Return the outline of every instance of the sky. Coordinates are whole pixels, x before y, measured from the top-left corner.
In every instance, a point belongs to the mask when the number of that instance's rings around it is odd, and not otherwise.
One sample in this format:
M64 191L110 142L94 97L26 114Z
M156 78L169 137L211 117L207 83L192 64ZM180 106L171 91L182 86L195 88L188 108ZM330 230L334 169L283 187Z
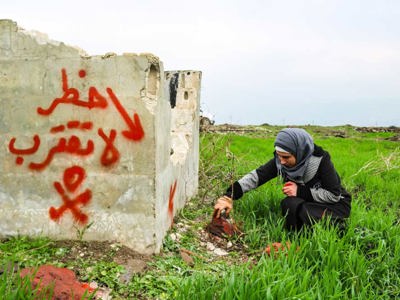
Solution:
M196 0L106 0L67 0L14 0L1 3L0 19L11 19L27 30L36 30L47 34L50 39L81 48L91 55L101 55L111 51L118 54L151 52L163 61L164 70L202 70L201 109L212 114L217 124L227 123L246 125L268 124L275 125L318 125L329 126L349 124L357 126L400 126L400 0Z

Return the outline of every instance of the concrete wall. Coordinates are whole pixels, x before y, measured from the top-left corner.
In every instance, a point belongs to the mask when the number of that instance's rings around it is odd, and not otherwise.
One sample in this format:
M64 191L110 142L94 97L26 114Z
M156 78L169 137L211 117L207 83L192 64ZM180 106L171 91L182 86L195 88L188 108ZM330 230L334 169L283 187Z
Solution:
M197 193L198 169L198 119L201 73L193 71L172 72L178 74L176 105L171 110L170 81L165 78L162 62L152 54L136 54L89 56L82 50L49 40L42 34L26 32L9 20L0 20L0 235L44 235L58 239L75 239L78 231L86 227L84 239L118 241L142 253L159 252L165 234L172 223L174 214L191 197Z
M172 109L171 128L172 135L171 139L173 151L171 155L171 159L174 166L181 168L180 177L185 183L185 194L187 198L197 193L198 185L199 137L199 112L200 94L201 72L189 71L169 71L165 72L166 82L167 88Z

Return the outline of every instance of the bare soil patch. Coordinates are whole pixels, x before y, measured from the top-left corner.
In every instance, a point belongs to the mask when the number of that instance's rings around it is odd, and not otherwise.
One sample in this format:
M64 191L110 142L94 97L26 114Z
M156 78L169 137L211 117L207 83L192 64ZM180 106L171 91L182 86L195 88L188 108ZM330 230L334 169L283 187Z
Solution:
M78 258L83 258L92 261L97 261L114 262L125 267L126 269L134 271L135 273L139 273L145 270L148 262L152 260L152 256L141 254L125 246L118 243L106 241L88 241L66 240L60 240L58 241L54 241L55 247L61 248L65 248L69 250L63 256L60 261L67 264L71 261L75 260Z

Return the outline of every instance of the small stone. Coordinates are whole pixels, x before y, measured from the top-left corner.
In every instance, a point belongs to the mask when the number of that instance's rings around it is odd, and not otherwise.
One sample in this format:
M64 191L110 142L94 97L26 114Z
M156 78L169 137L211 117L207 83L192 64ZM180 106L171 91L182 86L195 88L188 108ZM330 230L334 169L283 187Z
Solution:
M133 273L130 271L128 271L120 275L120 282L124 284L125 284L129 283L133 276Z
M183 251L180 251L180 253L181 257L186 264L190 266L193 266L194 265L194 261L192 257L187 253Z
M229 241L228 241L226 246L227 248L228 249L232 247L233 245L233 243Z
M96 296L95 299L107 300L111 300L112 298L111 294L112 290L108 288L98 288L100 289L96 292Z
M215 248L213 252L214 254L220 256L224 256L229 255L227 254L229 253L224 250L220 248Z
M129 259L125 265L124 265L127 272L127 273L131 273L131 275L141 273L144 271L147 266L147 264L145 261L138 259Z
M177 235L175 233L171 233L170 236L170 238L174 241L178 240L177 239Z
M97 282L92 281L91 283L90 281L89 287L92 289L97 289L98 287L98 286Z
M179 228L177 228L177 234L183 233L183 235L186 231L187 230L183 227Z
M114 244L116 243L112 244L109 246L113 249L119 250L120 246L121 248L120 244Z
M214 251L216 249L215 245L209 242L207 242L206 246L208 251Z
M85 255L82 251L82 253L80 253L80 257L83 257Z

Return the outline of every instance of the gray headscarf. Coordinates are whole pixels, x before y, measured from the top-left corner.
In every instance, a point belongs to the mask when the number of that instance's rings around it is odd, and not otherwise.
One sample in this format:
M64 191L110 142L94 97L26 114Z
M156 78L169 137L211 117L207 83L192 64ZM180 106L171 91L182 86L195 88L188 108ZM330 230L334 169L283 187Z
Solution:
M277 146L285 150L290 153L296 157L296 166L289 168L285 166L281 165L280 161L275 154L275 159L278 170L278 174L282 174L282 176L298 182L302 182L304 173L307 167L310 158L314 151L314 143L312 137L304 129L296 128L287 128L280 131L277 135L274 145L275 147Z

